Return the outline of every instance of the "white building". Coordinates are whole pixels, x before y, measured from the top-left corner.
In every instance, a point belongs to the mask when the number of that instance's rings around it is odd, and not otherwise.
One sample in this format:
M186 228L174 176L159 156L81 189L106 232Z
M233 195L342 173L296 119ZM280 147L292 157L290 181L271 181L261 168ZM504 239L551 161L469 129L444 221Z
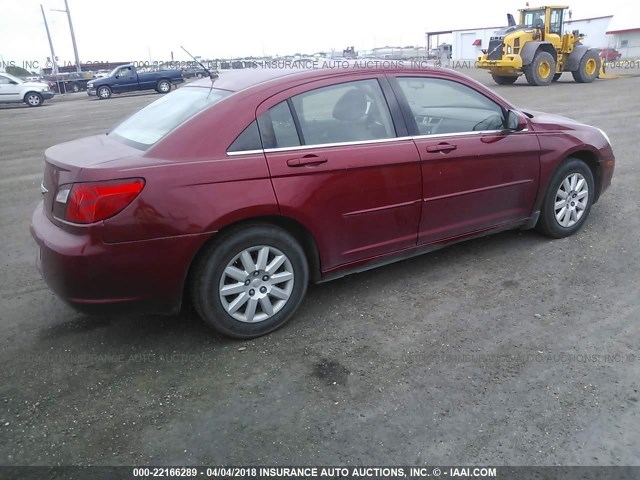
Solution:
M640 58L640 28L633 28L629 29L608 31L609 39L609 47L614 48L622 54L622 58Z
M571 32L576 30L585 35L584 44L596 48L607 48L608 44L607 31L613 18L613 14L608 16L604 16L577 20L568 20L564 22L564 32Z
M452 60L476 60L482 54L481 50L488 48L490 37L494 36L496 32L507 27L487 27L474 29L456 30L452 31Z

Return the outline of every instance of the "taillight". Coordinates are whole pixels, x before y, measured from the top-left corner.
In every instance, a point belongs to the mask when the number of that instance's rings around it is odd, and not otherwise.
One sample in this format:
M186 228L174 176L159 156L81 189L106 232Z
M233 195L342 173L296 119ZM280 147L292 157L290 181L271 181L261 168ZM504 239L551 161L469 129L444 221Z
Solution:
M112 217L121 211L133 201L143 188L145 183L143 178L133 178L111 181L84 183L79 183L63 186L57 192L54 204L54 216L70 222L82 224L92 223Z

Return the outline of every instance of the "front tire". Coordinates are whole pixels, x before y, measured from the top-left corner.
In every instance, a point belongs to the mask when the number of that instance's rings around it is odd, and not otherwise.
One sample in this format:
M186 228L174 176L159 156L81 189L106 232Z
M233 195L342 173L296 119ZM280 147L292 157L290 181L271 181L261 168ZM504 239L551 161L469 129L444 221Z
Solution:
M160 80L157 85L156 89L158 93L164 93L162 94L168 93L171 89L171 84L169 81L165 80Z
M556 72L556 61L551 54L545 51L538 51L535 56L531 64L526 67L525 72L525 76L529 85L536 86L546 86L551 83Z
M572 71L573 78L578 83L591 83L598 77L600 70L602 60L596 50L588 50L583 56L576 71Z
M111 89L107 86L103 86L98 88L97 93L97 97L100 99L107 99L111 98L112 94L112 93Z
M43 103L43 99L42 95L36 92L29 92L24 96L24 101L28 106L33 107L37 107L42 105Z
M581 228L589 215L595 193L594 181L591 169L581 160L574 158L569 158L557 170L549 184L542 207L540 218L537 227L539 231L553 238L563 238L571 235Z
M503 76L493 75L492 73L492 77L496 84L501 85L511 85L513 84L517 81L518 77L516 76Z
M280 327L291 318L303 299L309 279L309 270L304 251L300 245L289 233L277 226L262 224L224 233L201 254L193 272L191 288L192 301L196 310L205 322L221 333L234 338L247 339L264 335Z

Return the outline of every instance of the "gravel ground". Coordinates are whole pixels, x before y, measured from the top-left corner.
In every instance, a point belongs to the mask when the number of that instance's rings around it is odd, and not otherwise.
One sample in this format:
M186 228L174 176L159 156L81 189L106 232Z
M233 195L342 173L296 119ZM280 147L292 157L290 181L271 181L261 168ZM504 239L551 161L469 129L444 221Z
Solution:
M640 311L639 305L640 181L635 140L640 119L640 77L576 84L567 75L559 83L543 88L528 87L522 79L513 86L490 86L517 105L556 113L595 125L609 132L618 161L613 185L593 209L585 227L574 237L552 241L533 232L509 232L453 246L448 249L311 288L298 316L280 331L251 342L236 342L216 335L193 315L92 318L73 312L48 290L35 268L36 247L28 232L30 215L39 200L43 150L50 145L104 131L121 118L158 98L157 94L130 95L106 100L53 101L42 107L0 106L0 208L2 224L0 295L0 465L257 464L348 464L639 465ZM470 70L469 74L490 85L488 74Z

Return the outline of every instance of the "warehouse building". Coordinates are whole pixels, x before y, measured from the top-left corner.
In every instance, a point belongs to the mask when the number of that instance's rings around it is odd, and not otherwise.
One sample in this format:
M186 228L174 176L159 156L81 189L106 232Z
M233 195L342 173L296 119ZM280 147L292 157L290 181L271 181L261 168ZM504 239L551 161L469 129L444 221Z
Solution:
M619 51L623 58L640 58L640 28L633 28L629 29L607 31L609 38L609 47L614 48Z

